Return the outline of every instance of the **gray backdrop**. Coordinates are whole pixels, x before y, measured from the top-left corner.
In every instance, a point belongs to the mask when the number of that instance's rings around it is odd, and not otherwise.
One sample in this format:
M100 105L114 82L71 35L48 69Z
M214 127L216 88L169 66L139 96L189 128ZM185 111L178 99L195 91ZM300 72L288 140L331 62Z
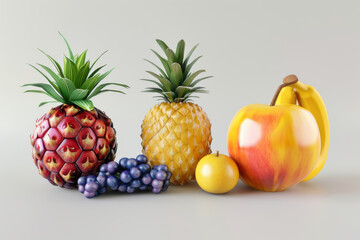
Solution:
M44 0L22 1L16 0L10 1L0 0L0 58L1 78L0 96L1 112L1 165L0 236L9 239L58 239L84 237L92 239L104 237L154 239L337 239L358 239L360 235L356 228L360 212L359 135L359 106L360 26L360 1L169 1L54 1ZM201 43L194 55L205 55L194 68L207 70L207 74L216 76L203 84L211 93L197 100L211 119L213 139L212 149L227 154L226 141L227 129L235 113L243 106L253 103L269 103L282 78L291 73L296 74L303 83L313 85L321 94L326 104L330 120L331 140L328 161L321 174L312 181L298 185L287 191L279 193L265 193L249 189L240 183L230 194L218 196L205 193L195 183L182 187L170 187L168 192L158 195L149 193L132 195L110 194L89 201L75 191L53 187L39 175L31 159L29 136L34 129L35 120L47 111L51 106L36 107L46 96L22 93L21 84L46 81L25 63L50 63L36 48L41 48L60 61L66 49L58 30L66 36L75 52L89 49L88 55L93 58L106 50L110 51L98 62L115 68L108 81L117 81L131 86L126 96L114 94L100 95L95 100L96 106L105 111L112 119L118 132L119 156L136 156L141 150L140 127L145 114L156 102L151 95L141 92L148 84L137 80L148 76L144 70L155 69L142 58L157 61L150 48L159 49L154 39L161 38L174 47L180 38L185 38L187 49L197 43Z

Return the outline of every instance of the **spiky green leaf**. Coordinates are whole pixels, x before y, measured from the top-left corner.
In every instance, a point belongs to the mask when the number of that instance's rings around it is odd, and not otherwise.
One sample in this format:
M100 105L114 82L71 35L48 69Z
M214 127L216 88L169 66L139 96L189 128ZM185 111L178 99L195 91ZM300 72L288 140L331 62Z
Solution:
M195 86L200 82L206 79L212 78L214 76L208 76L206 77L205 77L198 79L194 81L190 84L189 85L189 86L194 87Z
M143 59L148 62L157 68L165 79L166 78L168 77L165 73L161 68L151 61L147 60L149 59Z
M164 52L165 53L167 52L165 51L169 48L166 44L166 43L159 39L156 39L156 41L160 47L161 47Z
M166 91L171 91L172 87L172 85L170 81L169 80L162 77L150 71L148 71L146 72L150 74L159 80L163 86Z
M166 53L167 58L168 60L168 64L170 65L175 62L177 62L177 59L174 52L169 48L168 48L165 53Z
M205 70L199 70L192 74L184 80L183 85L185 86L189 86L191 83L200 73L205 72Z
M76 100L80 100L84 99L87 95L88 94L88 90L86 89L75 89L75 90L71 92L69 100L72 101Z
M190 64L186 66L184 73L184 76L188 77L188 73L189 74L192 67L202 56L198 56L200 57L195 58Z
M63 102L64 104L64 99L60 96L58 94L51 86L52 85L41 83L34 83L30 84L26 84L22 86L24 87L31 86L40 88L44 90L47 94L47 95L51 97L57 101L59 102ZM37 90L35 90L28 90L28 92L33 92Z
M86 64L82 65L82 66L76 74L74 83L77 88L80 88L82 85L86 80L90 70L90 62L88 61L87 60Z
M72 102L72 103L88 111L90 111L94 109L94 106L92 101L90 100L75 100L73 101Z
M151 50L160 60L162 64L163 65L166 72L167 76L169 76L171 72L170 70L170 66L166 60L167 59L165 59L159 55L156 51L152 50Z
M79 69L84 65L86 57L87 51L86 49L80 56L76 58L75 62L77 66L78 70Z
M191 49L187 55L185 60L184 61L182 67L183 65L183 71L185 71L185 69L191 56L198 46L200 44L195 45L192 49Z
M193 88L192 87L182 86L178 86L175 91L177 98L182 98L187 92L191 92L189 91Z
M29 64L29 65L39 72L44 78L45 76L45 80L46 78L47 80L56 91L61 94L61 93L57 85L52 81L41 71L36 67L31 64Z
M103 52L93 63L90 68L90 71L92 69L97 62L104 54L108 52L108 50L107 50Z
M104 67L107 66L105 65L107 64L103 65L94 70L88 77L89 78L93 77L94 75Z
M177 46L176 53L176 55L175 53L178 63L182 64L182 62L184 58L185 42L183 39L179 41Z
M70 97L71 94L76 88L73 82L70 80L66 78L60 78L60 81L58 81L58 85L62 93L63 98L67 101L71 98Z
M162 89L164 90L162 91L166 91L164 88L164 86L158 82L150 79L140 79L140 80L154 83L155 84Z
M107 86L111 85L118 86L126 88L130 88L128 86L124 84L114 83L105 83L103 84L102 84L95 88L92 93L88 96L88 99L90 99L95 96L99 94L103 88L105 88ZM124 92L120 91L117 92L125 94Z
M64 74L65 78L66 78L72 81L73 82L75 82L75 78L78 71L76 64L72 60L65 56L64 57Z
M115 93L127 94L125 92L117 90L109 89L104 89L106 90L102 90L97 93L98 94L91 96L93 97L102 93L107 92L117 92Z
M179 64L175 62L171 64L171 70L170 79L173 86L180 86L183 81L183 75L182 70L180 64Z
M64 40L67 46L69 54L69 58L73 61L74 61L74 56L72 51L67 41L63 35L59 32L58 32Z
M59 75L59 76L64 77L63 71L62 68L58 62L49 55L42 50L41 49L37 49L41 52L46 56L48 57L48 58L53 64L57 70Z

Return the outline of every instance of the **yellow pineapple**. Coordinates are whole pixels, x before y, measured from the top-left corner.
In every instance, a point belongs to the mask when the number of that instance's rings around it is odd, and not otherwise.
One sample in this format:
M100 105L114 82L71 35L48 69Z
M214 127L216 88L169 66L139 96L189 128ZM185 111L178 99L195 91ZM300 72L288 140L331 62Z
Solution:
M142 142L143 152L148 158L151 165L166 164L173 174L171 180L172 184L184 184L189 182L194 179L196 165L200 159L211 152L210 146L212 141L211 132L211 124L205 112L197 104L190 102L196 93L208 93L203 87L195 86L201 81L211 77L211 76L195 79L200 74L206 70L200 70L193 73L189 72L194 64L201 56L196 58L189 63L190 57L198 45L192 48L184 59L185 41L180 39L175 53L161 40L156 41L165 53L167 58L161 57L156 51L152 50L160 60L164 68L164 70L159 67L151 61L146 60L157 68L161 72L158 74L148 71L157 81L149 79L142 79L142 80L151 82L157 85L157 87L148 87L144 92L155 92L163 102L153 107L146 115L142 125Z

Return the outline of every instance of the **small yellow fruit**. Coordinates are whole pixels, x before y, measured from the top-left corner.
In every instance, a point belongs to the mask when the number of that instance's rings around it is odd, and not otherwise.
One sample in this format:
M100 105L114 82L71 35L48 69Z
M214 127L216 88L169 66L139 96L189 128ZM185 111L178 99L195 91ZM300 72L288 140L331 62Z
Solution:
M236 164L232 159L225 155L217 153L215 154L210 154L202 158L199 162L196 168L196 179L199 186L204 190L210 193L219 194L226 193L233 189L236 185L239 179L239 172L238 168Z

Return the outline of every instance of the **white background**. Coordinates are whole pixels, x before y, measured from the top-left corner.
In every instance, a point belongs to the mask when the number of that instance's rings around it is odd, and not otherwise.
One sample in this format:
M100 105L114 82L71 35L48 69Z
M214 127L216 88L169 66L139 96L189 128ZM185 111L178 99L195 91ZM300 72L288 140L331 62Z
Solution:
M52 0L10 1L0 0L0 50L1 158L0 238L5 239L101 239L251 239L360 239L358 228L360 211L359 111L360 21L360 1L171 1L56 1ZM181 37L186 40L187 50L196 43L201 43L194 55L205 55L194 68L204 68L213 78L204 83L211 93L203 96L197 102L207 113L212 123L213 142L212 149L227 153L226 138L228 125L236 112L243 106L253 103L270 103L273 93L287 74L294 73L305 83L312 85L321 93L328 109L331 133L331 140L328 161L321 174L311 181L299 184L287 191L278 193L265 193L249 189L240 183L230 194L217 196L204 193L195 183L182 187L170 187L167 192L157 195L149 193L128 195L113 193L89 200L76 191L53 187L39 175L31 159L29 136L33 132L35 120L49 110L50 106L36 107L47 97L40 95L22 94L21 84L46 81L25 63L50 63L36 48L41 48L60 61L66 49L58 30L66 36L75 53L89 48L88 55L93 59L105 50L110 50L98 63L116 67L107 80L125 83L131 86L125 96L115 94L101 95L95 99L95 105L111 116L118 133L118 156L136 156L141 150L140 127L145 114L156 102L150 94L140 92L149 84L137 80L148 76L144 70L156 70L142 58L157 61L150 49L160 50L154 40L159 37L173 47Z

